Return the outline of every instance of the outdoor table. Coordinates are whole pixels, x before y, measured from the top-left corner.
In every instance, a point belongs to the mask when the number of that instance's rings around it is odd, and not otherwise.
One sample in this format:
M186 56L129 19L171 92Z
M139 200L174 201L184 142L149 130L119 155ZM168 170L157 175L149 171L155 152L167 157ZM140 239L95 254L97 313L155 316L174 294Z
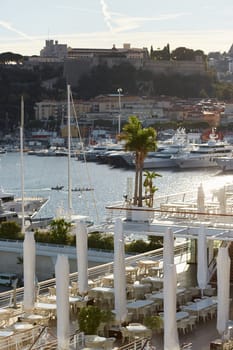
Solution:
M12 316L12 311L8 309L2 308L0 308L0 321L4 321L4 325L6 325L9 320Z
M95 348L101 348L104 344L106 342L106 338L104 337L103 337L96 335L86 335L85 338L85 345L88 347L97 349Z
M163 271L163 267L161 266L154 266L149 269L149 274L153 276L156 275L154 276L160 277L162 275Z
M108 293L114 295L114 288L108 287L95 287L91 289L90 288L89 294L90 296L97 297L103 297L103 293L104 294Z
M141 324L137 324L133 325L135 324L130 325L130 324L125 328L130 332L131 332L136 335L141 335L143 336L148 329L147 327Z
M159 265L159 262L158 261L150 260L141 260L139 261L138 262L139 272L141 273L148 274L150 268L154 267Z
M151 284L149 283L139 283L135 282L131 287L133 290L133 294L134 292L135 299L140 299L144 298L145 294L151 292Z
M102 281L103 285L109 287L113 287L114 283L114 274L108 274L110 275L106 275L102 277Z
M178 311L180 312L176 312L176 321L180 321L181 320L189 317L189 313L184 311ZM160 313L159 315L163 320L164 318L164 312L162 313Z
M2 308L0 308L0 316L4 315L3 316L13 313L12 312L12 311L8 309Z
M152 300L144 299L146 300L137 300L133 302L127 303L126 308L127 306L127 309L135 311L137 319L139 316L139 309L140 309L153 304L155 302Z
M31 314L29 315L25 315L21 317L21 320L34 324L43 320L45 318L41 315L37 314Z
M184 311L180 311L176 313L176 321L180 321L181 319L188 318L189 317L189 313Z
M155 277L149 276L141 279L141 283L143 284L146 283L144 284L150 283L152 285L152 289L154 290L156 289L160 289L163 285L163 278L159 277Z
M157 300L155 299L162 300L164 299L164 293L162 292L157 292L159 293L152 294L150 298L150 299ZM185 288L177 288L176 293L178 296L180 293L184 293L185 292Z
M14 324L12 325L14 326L12 326L14 330L19 331L23 331L31 329L34 327L31 323L23 322L18 322Z
M40 309L46 311L50 312L49 313L49 316L50 318L53 317L56 312L57 307L56 303L51 303L41 302L37 302L39 303L35 303L35 307L36 309Z
M185 306L184 311L190 312L196 314L198 316L200 311L202 311L206 309L208 309L208 307L212 306L217 304L217 300L210 298L204 298L206 299L202 299L199 301L195 302L192 304Z
M10 330L5 330L1 329L0 332L0 337L8 337L14 334L14 332Z
M106 300L110 308L111 307L113 306L114 292L114 288L106 287L94 287L96 288L92 288L89 292L89 296L95 298L100 299L101 303L102 302L105 300Z
M133 266L126 266L125 269L126 273L126 277L129 277L131 281L136 280L137 276L137 274L138 268Z
M75 303L79 301L83 300L82 297L78 296L69 296L69 302L70 304ZM57 299L56 295L52 295L50 296L49 296L46 298L50 301L54 301L55 303Z

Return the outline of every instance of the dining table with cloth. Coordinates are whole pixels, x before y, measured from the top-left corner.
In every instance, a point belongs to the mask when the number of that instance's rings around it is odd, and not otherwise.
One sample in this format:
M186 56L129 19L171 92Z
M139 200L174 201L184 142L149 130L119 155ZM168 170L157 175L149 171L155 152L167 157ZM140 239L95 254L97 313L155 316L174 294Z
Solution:
M41 310L47 312L48 312L49 317L51 318L57 315L56 314L57 307L56 303L37 302L36 304L35 302L35 309Z
M148 276L141 279L141 281L142 284L149 284L147 283L151 284L152 288L152 290L158 290L162 288L163 286L163 278L154 276Z
M8 323L8 322L12 316L13 315L13 311L5 308L0 308L0 325L3 326L7 325Z
M15 342L13 338L14 334L14 331L9 329L6 329L2 328L4 329L0 329L0 349L11 349L15 347Z
M150 299L157 300L162 300L164 299L164 295L163 291L160 291L160 292L152 294L150 298ZM186 289L184 288L177 288L176 290L176 294L178 295L185 292Z
M179 311L177 312L176 313L176 321L180 321L181 320L186 319L190 316L188 312L184 311ZM164 318L164 313L159 313L159 315L163 321Z
M133 324L130 324L127 326L126 327L127 330L135 336L143 337L144 336L146 331L148 331L148 329L145 325L137 323Z
M8 337L13 335L15 333L11 330L5 329L0 329L0 338L3 337Z
M105 337L100 336L96 335L86 335L85 338L85 346L89 348L103 348L107 338Z
M17 331L23 331L31 329L35 326L30 323L24 322L16 322L16 323L12 325L12 328Z
M140 260L137 262L139 273L139 274L143 274L148 275L149 271L152 267L158 267L159 265L159 261L152 260L146 259L148 260L144 259L146 260Z
M100 287L95 287L91 289L90 289L88 293L90 297L97 298L101 298L105 295L108 294L112 294L114 297L114 288L110 287L104 287L98 286Z
M200 312L205 310L212 306L216 305L218 300L210 297L202 299L201 299L189 305L186 305L183 310L197 315L198 317Z
M24 322L30 323L33 324L37 324L42 322L45 318L44 316L37 314L26 314L20 317L20 319Z
M69 296L69 303L75 312L76 310L79 302L84 302L86 306L86 303L82 297L80 296ZM57 295L51 295L47 297L47 300L51 302L54 302L55 303L57 299L56 296Z
M154 301L152 300L145 299L141 300L136 300L132 302L128 303L127 304L126 306L128 310L133 311L131 312L135 312L137 318L139 318L139 309L141 309L150 305L154 304Z

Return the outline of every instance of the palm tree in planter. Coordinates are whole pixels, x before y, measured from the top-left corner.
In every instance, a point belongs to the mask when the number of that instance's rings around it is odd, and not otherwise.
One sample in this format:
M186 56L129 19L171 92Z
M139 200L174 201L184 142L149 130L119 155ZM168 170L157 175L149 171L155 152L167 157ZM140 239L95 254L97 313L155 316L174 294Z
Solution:
M135 116L131 116L128 123L124 125L123 131L119 136L120 139L125 141L125 150L133 152L135 159L135 173L134 194L133 205L139 207L143 207L143 194L142 196L143 188L143 171L144 161L149 151L155 151L157 147L156 136L157 134L154 128L150 127L144 129L139 119Z
M143 185L145 189L145 197L146 203L149 208L151 208L153 207L154 199L154 194L158 189L153 183L153 179L157 177L161 177L162 175L159 174L154 172L155 171L148 171L148 170L144 172L145 179L143 183Z

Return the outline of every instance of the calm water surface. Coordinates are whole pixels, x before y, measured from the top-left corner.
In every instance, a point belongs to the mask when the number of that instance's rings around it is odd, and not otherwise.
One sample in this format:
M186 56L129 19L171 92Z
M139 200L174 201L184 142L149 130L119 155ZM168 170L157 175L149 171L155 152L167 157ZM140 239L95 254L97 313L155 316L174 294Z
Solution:
M127 177L134 177L134 171L112 168L107 165L103 165L94 163L84 163L71 158L71 167L72 187L89 187L94 188L94 191L78 192L72 192L73 211L78 214L83 215L88 215L96 223L103 221L106 216L105 206L111 203L122 200L126 191ZM38 215L42 217L56 215L58 208L63 208L66 212L68 204L68 163L66 157L42 157L24 155L24 178L25 196L41 196L48 197L50 200ZM198 185L202 182L205 188L211 189L222 186L226 184L233 184L233 173L224 174L216 168L211 168L207 169L199 169L182 171L173 169L157 171L163 176L155 179L155 184L159 189L156 195L159 196L186 191L192 191L197 189ZM6 191L10 191L19 197L21 194L21 188L20 157L20 153L8 153L10 154L0 155L0 186ZM51 190L51 186L64 185L63 191L57 191Z

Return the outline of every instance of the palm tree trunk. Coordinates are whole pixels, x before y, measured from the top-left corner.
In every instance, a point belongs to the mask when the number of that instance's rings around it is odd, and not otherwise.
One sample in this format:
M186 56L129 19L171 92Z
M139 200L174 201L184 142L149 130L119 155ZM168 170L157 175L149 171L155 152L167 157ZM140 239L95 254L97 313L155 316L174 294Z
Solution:
M134 199L133 204L136 205L137 205L138 201L138 191L139 175L138 160L138 156L136 153L135 162L135 179L134 194Z
M144 158L142 154L141 154L139 158L139 184L138 186L139 190L138 197L138 206L141 207L142 207L142 190L143 176L143 172Z

